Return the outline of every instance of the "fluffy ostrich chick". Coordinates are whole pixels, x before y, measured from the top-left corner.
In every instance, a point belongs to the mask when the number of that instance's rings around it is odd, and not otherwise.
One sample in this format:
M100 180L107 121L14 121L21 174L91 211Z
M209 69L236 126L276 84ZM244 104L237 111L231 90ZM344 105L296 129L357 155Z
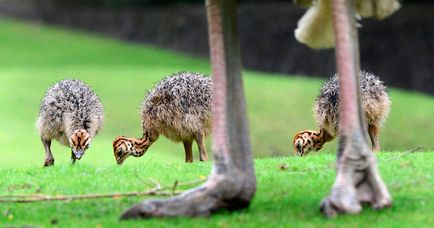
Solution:
M84 83L78 80L62 80L48 89L44 97L40 106L39 116L37 120L37 128L39 129L41 140L44 146L46 154L44 166L49 166L54 165L54 158L51 152L51 143L52 139L56 139L60 143L71 148L71 159L73 164L82 158L89 146L92 139L101 128L103 124L104 114L103 107L97 95Z
M338 132L339 108L339 93L338 76L336 75L328 81L324 83L316 100L314 110L316 121L319 126L319 131L307 130L298 132L293 139L293 145L297 154L301 156L306 155L311 151L317 151L321 149L325 143L334 139ZM389 113L391 102L385 87L378 77L370 73L363 71L359 73L361 86L361 101L367 124L368 131L372 144L372 148L375 152L380 150L379 132L383 124Z
M117 137L113 143L114 155L118 164L122 164L128 156L140 157L145 154L148 149L158 138L160 134L175 142L183 142L185 153L185 162L193 162L192 149L192 143L194 139L198 145L200 161L207 161L208 157L205 145L205 137L210 134L212 126L211 95L212 85L211 78L198 73L184 72L180 72L167 77L159 82L147 95L141 107L143 136L140 138L131 138L123 136Z

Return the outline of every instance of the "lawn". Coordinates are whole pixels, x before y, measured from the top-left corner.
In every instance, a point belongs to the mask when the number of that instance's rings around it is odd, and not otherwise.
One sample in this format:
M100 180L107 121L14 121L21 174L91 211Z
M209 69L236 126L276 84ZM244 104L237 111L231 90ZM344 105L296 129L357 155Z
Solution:
M77 227L77 223L84 227L138 227L159 227L181 225L185 227L248 227L259 226L263 227L334 226L342 225L347 227L375 225L383 227L399 227L406 226L423 227L434 223L434 196L433 192L434 186L432 166L434 159L433 153L417 153L392 160L387 160L399 153L382 153L379 157L381 171L394 199L393 208L377 211L367 208L358 216L350 215L342 216L336 219L328 220L319 213L319 203L326 195L333 182L335 173L333 168L334 156L330 154L322 154L305 158L293 157L267 158L255 159L255 165L258 182L257 192L251 205L248 209L232 213L223 211L209 218L197 218L155 219L139 221L118 221L119 215L127 208L146 197L97 199L84 201L58 202L43 202L27 204L0 204L1 212L7 215L0 215L0 223L7 225L32 225L47 227L54 223L59 227ZM40 167L26 168L1 168L0 184L2 194L12 193L16 194L37 192L54 195L104 193L139 191L150 189L149 179L155 180L166 186L172 186L175 180L183 181L198 180L209 174L211 162L184 164L180 162L148 162L141 159L140 163L117 166L113 164L91 165L82 162L74 166L65 163L61 163L52 168L46 169ZM281 166L287 166L282 171Z
M48 194L70 194L115 192L139 190L145 188L143 181L152 178L164 184L171 184L176 180L187 180L196 179L209 173L210 163L183 164L183 145L173 143L162 137L151 147L146 155L139 159L129 158L123 167L116 166L111 147L112 140L118 135L137 136L141 134L139 108L145 93L161 78L174 72L185 70L210 73L209 61L138 44L129 44L76 31L67 31L56 28L6 20L0 21L0 76L2 88L0 92L0 194L42 191ZM292 156L291 139L298 130L316 128L312 112L312 107L322 80L299 77L286 77L265 73L245 71L244 76L252 145L258 178L258 191L250 209L232 214L224 212L210 219L179 219L146 221L143 225L176 225L202 226L206 224L224 227L236 224L251 226L258 224L280 226L287 224L304 225L354 225L370 221L379 224L383 222L391 226L397 226L403 223L425 225L425 221L432 222L434 190L432 165L434 160L434 141L431 136L434 131L434 98L422 94L407 92L391 88L392 110L381 135L382 151L380 161L397 155L388 151L400 152L423 145L427 153L414 154L382 164L381 169L395 199L395 207L378 213L366 209L361 216L346 216L328 222L317 212L319 200L325 196L333 181L334 171L328 167L333 163L336 141L325 146L322 152L303 159ZM85 156L75 167L69 165L69 149L54 142L52 147L56 163L55 168L42 169L44 153L35 125L39 104L46 89L55 82L65 78L78 78L89 84L100 97L104 105L106 117L105 127L95 139ZM57 202L16 205L0 204L0 224L17 225L29 224L47 226L54 220L61 227L73 226L81 223L86 226L130 225L134 223L118 223L117 216L139 198L128 198L61 203ZM283 171L278 168L284 162L289 168ZM210 151L210 138L207 147ZM198 160L197 152L193 155Z

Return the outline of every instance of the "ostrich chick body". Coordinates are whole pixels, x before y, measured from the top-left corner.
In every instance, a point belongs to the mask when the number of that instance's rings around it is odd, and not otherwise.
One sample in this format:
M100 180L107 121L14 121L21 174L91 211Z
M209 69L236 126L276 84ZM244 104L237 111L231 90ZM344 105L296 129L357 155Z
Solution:
M175 142L183 142L185 153L185 162L193 162L192 149L192 143L194 139L198 143L200 161L207 161L208 157L205 145L205 137L210 134L212 125L211 96L212 83L210 77L205 77L201 74L188 72L179 72L163 79L148 93L141 107L142 119L143 137L139 138L117 137L113 143L114 155L118 164L122 164L126 158L130 156L140 157L145 153L151 144L157 140L160 134Z
M44 166L50 166L54 164L54 159L50 148L52 139L55 139L65 146L70 146L72 150L71 153L71 158L73 165L77 159L81 159L91 142L91 140L101 128L103 124L104 114L103 107L97 95L85 84L78 80L62 80L48 89L42 101L40 108L39 116L37 120L37 128L39 129L41 140L44 146L46 154Z
M314 108L315 118L320 130L316 131L309 130L298 132L293 139L293 145L296 153L302 156L308 154L311 150L316 151L320 150L325 142L330 141L338 134L339 106L339 92L338 76L336 75L328 81L324 83L316 100ZM378 77L370 73L363 71L359 73L361 88L361 103L366 119L368 132L371 140L373 151L380 151L379 132L383 124L389 113L391 102L385 87Z

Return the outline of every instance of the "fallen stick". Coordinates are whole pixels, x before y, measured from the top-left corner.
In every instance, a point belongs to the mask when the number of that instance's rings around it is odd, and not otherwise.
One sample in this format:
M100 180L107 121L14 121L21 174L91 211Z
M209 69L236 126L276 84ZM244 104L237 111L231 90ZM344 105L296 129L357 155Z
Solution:
M177 191L172 187L175 185L161 187L160 183L153 181L155 183L155 187L147 191L141 192L110 193L104 194L97 194L75 195L61 195L53 196L41 194L30 194L26 195L22 194L18 195L11 194L5 195L0 195L0 203L25 203L47 201L63 201L82 200L87 199L110 198L116 198L129 197L151 195L160 195L158 196L176 195L182 193L182 191ZM204 180L194 180L196 181L181 182L175 181L177 187L190 185L204 182ZM165 189L172 189L169 191L162 191Z
M424 149L424 146L419 146L419 147L409 150L403 153L393 157L383 160L385 162L392 161L390 160L395 160L404 156L408 155L408 154L416 152L421 150Z

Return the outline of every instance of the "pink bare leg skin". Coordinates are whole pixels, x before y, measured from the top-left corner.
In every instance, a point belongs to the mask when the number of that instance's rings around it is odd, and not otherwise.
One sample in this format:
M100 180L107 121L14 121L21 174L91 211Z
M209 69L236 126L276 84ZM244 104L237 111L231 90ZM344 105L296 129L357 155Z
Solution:
M368 136L364 116L361 111L360 100L360 95L358 79L359 65L359 56L357 36L357 31L355 26L354 9L354 1L348 0L333 0L333 7L334 27L336 38L336 59L339 76L340 99L339 140L339 146L337 154L337 174L336 179L331 191L330 195L321 202L321 212L328 217L333 217L343 213L359 213L362 209L361 203L370 203L374 208L378 209L390 206L392 202L390 194L379 173L376 157L368 145Z
M209 30L210 48L213 76L213 154L214 162L211 174L206 183L172 198L160 200L151 200L140 203L126 211L120 219L158 217L191 216L208 216L220 209L234 210L247 207L253 197L256 190L256 183L250 146L241 73L241 68L238 36L236 22L235 0L207 0L207 10Z

